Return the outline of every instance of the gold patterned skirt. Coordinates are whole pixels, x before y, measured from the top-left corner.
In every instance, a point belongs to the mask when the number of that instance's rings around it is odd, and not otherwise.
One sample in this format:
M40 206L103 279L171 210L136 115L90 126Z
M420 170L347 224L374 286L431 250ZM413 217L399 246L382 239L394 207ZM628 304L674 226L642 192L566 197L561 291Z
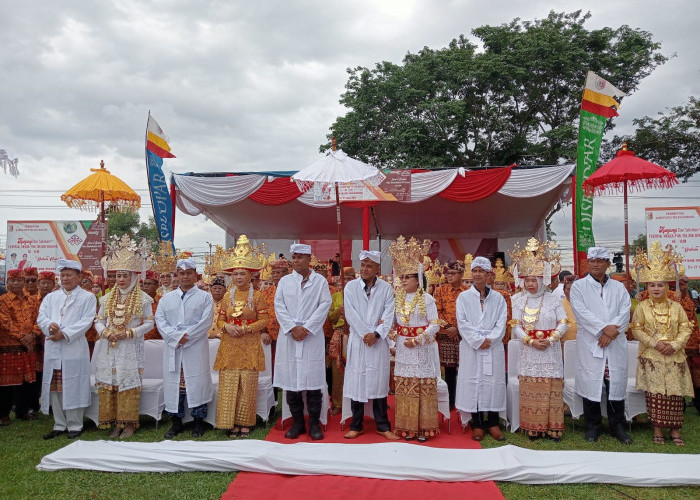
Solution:
M222 429L231 429L236 426L245 427L251 427L255 425L256 421L257 390L259 371L239 369L222 369L219 373L218 401L216 419L216 427Z
M416 433L417 435L434 436L439 433L439 420L437 390L437 378L401 377L395 375L395 424L397 434L405 436L409 433Z
M98 428L103 429L110 428L114 423L118 428L123 428L128 424L134 424L138 429L139 423L139 411L141 387L131 389L123 391L119 391L115 385L110 388L101 386L98 390L99 400L99 405Z
M519 376L520 398L520 428L527 432L530 436L547 435L553 437L561 437L564 430L563 389L563 379L525 376Z

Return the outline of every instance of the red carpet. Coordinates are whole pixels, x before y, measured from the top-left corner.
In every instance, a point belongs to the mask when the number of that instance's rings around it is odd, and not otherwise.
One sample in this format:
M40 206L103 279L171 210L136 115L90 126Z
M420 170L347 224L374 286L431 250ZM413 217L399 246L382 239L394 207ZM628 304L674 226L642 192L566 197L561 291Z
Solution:
M448 482L426 481L400 481L327 475L297 476L240 472L222 497L225 500L266 500L270 499L291 500L307 500L319 498L330 498L334 500L371 498L380 498L384 500L413 500L435 498L459 498L504 499L495 482ZM452 419L452 435L448 434L447 422L441 423L441 434L424 444L414 444L418 446L431 446L441 448L458 448L469 449L480 448L479 444L471 439L471 430L463 435L458 415L453 412ZM374 421L366 418L364 426L365 433L353 441L342 438L348 429L349 418L346 422L345 430L340 430L340 414L330 417L323 442L352 444L386 442L384 438L377 435ZM303 442L312 442L306 433L294 442L284 438L284 433L279 423L268 434L265 440L282 443ZM389 413L390 422L394 421L392 409ZM291 425L291 420L287 420L285 430ZM389 404L393 407L393 397L389 397Z

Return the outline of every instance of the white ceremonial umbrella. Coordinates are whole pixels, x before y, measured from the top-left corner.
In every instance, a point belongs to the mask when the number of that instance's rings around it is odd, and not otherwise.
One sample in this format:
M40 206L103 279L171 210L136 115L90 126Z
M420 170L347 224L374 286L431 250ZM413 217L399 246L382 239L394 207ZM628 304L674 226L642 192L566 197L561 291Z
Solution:
M335 138L332 142L332 149L327 156L318 160L294 174L292 178L302 189L314 184L331 185L335 188L338 237L341 270L340 274L341 286L341 292L344 287L342 241L342 232L339 191L339 184L368 180L380 175L380 171L375 167L350 157L340 149L335 150Z

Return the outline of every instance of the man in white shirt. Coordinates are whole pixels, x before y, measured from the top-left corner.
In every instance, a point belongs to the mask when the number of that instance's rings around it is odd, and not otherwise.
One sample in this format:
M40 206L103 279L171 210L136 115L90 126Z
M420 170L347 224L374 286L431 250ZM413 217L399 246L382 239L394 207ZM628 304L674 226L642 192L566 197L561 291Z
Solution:
M611 263L609 250L601 247L590 247L588 251L589 274L573 283L570 291L571 303L577 324L577 334L576 341L577 361L575 387L577 393L583 397L586 430L585 439L589 442L596 442L599 437L602 419L600 404L604 386L608 397L607 410L610 433L624 444L632 444L631 439L625 429L624 403L627 385L627 339L625 334L630 318L631 299L623 283L610 279L606 273Z
M292 426L285 435L288 439L296 439L301 434L305 433L303 391L306 391L310 438L320 440L324 437L320 427L320 415L322 404L322 387L326 384L325 375L325 342L323 328L332 300L326 279L310 269L311 246L303 244L291 244L293 273L281 278L275 294L274 307L277 319L280 325L275 359L274 386L286 390L286 399L294 421Z
M183 431L182 419L185 414L185 402L190 409L194 422L192 433L195 438L204 435L204 421L208 413L208 402L213 398L213 390L209 355L208 332L212 322L213 310L213 300L210 294L195 286L197 282L196 262L192 258L177 260L177 275L179 279L179 287L163 296L159 301L155 317L156 323L164 341L164 354L163 361L165 409L172 417L172 426L165 434L165 439L171 439Z
M80 285L82 267L80 263L72 260L58 259L57 264L57 272L60 276L61 288L47 295L42 302L39 311L37 323L46 337L44 348L44 363L41 399L41 411L48 415L51 406L55 423L52 431L45 435L43 439L52 439L67 431L69 439L77 438L82 433L84 408L89 407L91 398L90 385L90 354L85 334L94 322L97 308L96 296L78 286Z
M471 263L471 271L473 282L471 288L461 293L457 300L457 319L459 332L461 337L456 400L456 409L472 414L472 439L479 441L483 440L485 427L494 439L501 441L505 438L499 426L499 412L506 410L505 358L503 340L505 333L507 318L507 307L504 297L499 293L493 293L492 289L486 284L488 275L491 271L490 261L484 257L475 257ZM484 419L484 411L488 415Z
M344 293L344 306L345 318L350 328L347 352L347 362L344 381L343 396L351 399L352 419L350 430L344 437L353 440L363 433L364 405L371 399L373 403L373 412L378 434L389 440L400 439L392 431L387 412L387 397L389 389L390 357L388 335L393 323L395 308L395 301L392 287L385 281L378 279L381 255L378 251L362 251L359 256L360 262L360 278L351 281L346 285Z

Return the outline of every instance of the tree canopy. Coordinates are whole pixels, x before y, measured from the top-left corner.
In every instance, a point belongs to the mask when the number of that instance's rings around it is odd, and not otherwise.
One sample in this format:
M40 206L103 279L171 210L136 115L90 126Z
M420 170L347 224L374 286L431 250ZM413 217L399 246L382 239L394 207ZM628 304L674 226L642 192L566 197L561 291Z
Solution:
M674 172L679 179L686 180L700 170L700 109L700 99L691 96L686 104L668 109L659 113L657 117L646 116L635 120L633 124L637 127L633 135L617 136L606 144L602 151L601 158L612 159L623 142L627 142L628 148L634 150L636 155L647 160L658 164Z
M532 21L517 19L500 26L482 26L470 32L479 42L479 47L463 35L452 40L447 48L438 49L424 48L417 53L407 53L401 65L383 60L372 69L364 67L349 68L346 89L339 100L349 111L332 124L327 143L320 147L322 152L330 148L330 139L333 135L346 153L382 168L426 168L506 165L514 163L553 164L574 160L576 153L578 115L586 72L591 69L627 93L634 92L641 80L667 60L650 33L627 26L589 30L584 25L591 15L580 12L558 13L552 11L546 18Z
M138 242L144 239L149 241L154 250L156 249L159 241L159 236L154 217L148 217L148 223L141 222L140 217L138 212L132 213L128 212L110 211L107 214L107 224L109 237L115 236L120 237L125 234L127 234Z

